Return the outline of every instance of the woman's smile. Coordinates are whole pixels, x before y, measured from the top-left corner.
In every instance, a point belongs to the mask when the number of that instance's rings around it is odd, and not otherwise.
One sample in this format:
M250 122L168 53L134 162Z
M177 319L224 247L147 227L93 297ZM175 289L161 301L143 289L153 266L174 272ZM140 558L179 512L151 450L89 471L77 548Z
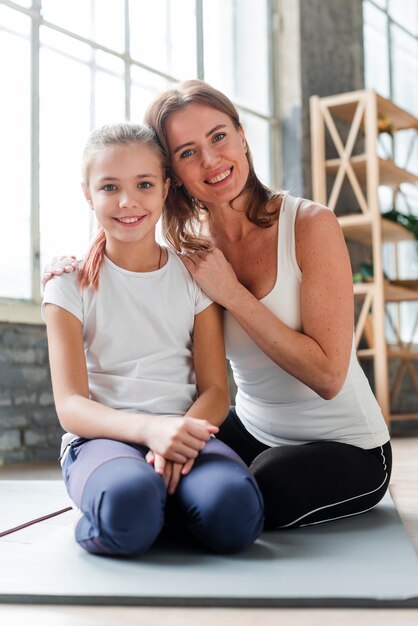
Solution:
M225 182L226 183L230 178L233 171L232 167L228 168L228 169L221 171L221 173L215 175L207 178L205 181L206 184L219 186L219 183Z

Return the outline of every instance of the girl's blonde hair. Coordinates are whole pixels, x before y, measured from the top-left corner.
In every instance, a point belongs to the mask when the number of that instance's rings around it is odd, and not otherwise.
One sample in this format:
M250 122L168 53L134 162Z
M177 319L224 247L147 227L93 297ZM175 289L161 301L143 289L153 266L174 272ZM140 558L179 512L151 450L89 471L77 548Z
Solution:
M189 80L177 84L175 88L165 91L154 100L148 108L145 115L145 123L154 128L166 156L171 180L175 180L171 170L170 153L167 134L167 121L172 114L182 110L192 103L204 104L229 116L237 130L242 128L238 112L232 102L221 92L201 80ZM207 249L211 247L209 240L202 236L202 228L208 217L208 209L202 202L190 196L184 186L177 186L172 182L163 215L163 233L168 242L176 249ZM245 186L239 195L246 193L249 199L245 214L249 220L261 227L270 227L279 215L275 200L279 195L262 184L255 174L252 156L247 142L246 144L246 155L249 166L249 173ZM233 200L229 203L233 206Z
M113 124L108 124L94 130L91 134L85 146L82 159L82 180L85 187L89 186L89 167L94 156L109 146L137 144L152 147L161 162L163 180L167 180L167 171L165 165L165 156L157 140L155 130L145 125L134 124L129 122L122 122ZM100 268L103 261L106 242L106 235L104 229L99 225L97 232L90 245L78 274L78 282L81 288L89 288L98 289Z

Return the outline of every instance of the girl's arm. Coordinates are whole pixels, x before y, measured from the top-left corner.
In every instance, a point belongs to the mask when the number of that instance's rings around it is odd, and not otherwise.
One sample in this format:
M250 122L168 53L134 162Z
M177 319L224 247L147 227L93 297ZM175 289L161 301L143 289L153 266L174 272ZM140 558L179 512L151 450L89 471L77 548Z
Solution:
M195 458L213 432L218 430L205 420L179 417L153 416L135 413L123 413L89 399L88 377L83 343L82 324L76 317L61 307L48 303L45 308L48 337L49 355L55 404L60 423L64 429L79 436L89 438L107 438L146 445L166 458L183 464L190 458Z
M295 230L297 260L302 272L300 299L302 323L302 332L297 332L282 322L239 282L232 268L218 249L204 255L186 257L183 262L204 291L213 299L225 307L269 358L282 368L326 399L332 399L342 387L347 373L351 349L354 323L352 280L349 257L341 230L333 212L321 206L310 204L301 206L297 214Z
M217 304L212 304L195 317L193 336L193 354L198 396L185 415L205 420L217 426L223 422L229 410L230 399L228 386L225 350L223 332L223 318L222 311Z
M193 339L193 354L198 392L198 396L185 415L205 420L217 426L223 422L229 410L230 399L227 378L226 360L223 333L223 322L222 311L218 305L212 304L199 314L195 316ZM181 477L189 473L194 463L194 458L189 459L185 464L177 463L167 463L165 459L153 453L147 458L154 463L156 471L163 475L169 494L174 494Z

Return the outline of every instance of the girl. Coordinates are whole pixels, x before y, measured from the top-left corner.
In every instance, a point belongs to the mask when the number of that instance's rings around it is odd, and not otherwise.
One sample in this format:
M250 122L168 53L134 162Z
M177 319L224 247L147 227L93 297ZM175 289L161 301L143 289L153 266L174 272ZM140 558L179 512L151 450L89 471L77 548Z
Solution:
M235 552L250 546L260 533L263 522L262 499L252 476L237 455L223 443L213 438L227 411L228 397L220 310L195 284L176 254L155 242L155 229L171 184L165 172L163 155L150 128L124 123L104 127L93 132L86 146L83 161L83 192L101 227L79 271L47 284L42 308L47 327L53 389L57 412L64 431L62 454L63 475L70 496L81 512L74 532L79 545L93 554L130 555L146 551L161 531L167 504L173 521L188 527L205 546L217 552Z

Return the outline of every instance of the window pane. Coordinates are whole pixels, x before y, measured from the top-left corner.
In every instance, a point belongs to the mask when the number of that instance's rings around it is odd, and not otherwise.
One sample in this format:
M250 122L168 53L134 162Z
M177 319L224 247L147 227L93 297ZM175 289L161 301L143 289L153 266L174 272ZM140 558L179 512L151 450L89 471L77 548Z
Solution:
M45 20L87 38L120 52L124 51L124 0L70 0L42 0L42 15Z
M136 66L132 66L131 71L131 119L135 122L142 122L145 111L152 100L156 95L170 86L169 82L161 77Z
M121 52L125 51L125 17L124 0L94 0L94 17L92 38L99 43L111 49Z
M417 114L418 110L418 40L406 33L398 27L393 26L391 31L392 37L392 67L393 97L397 104L413 113Z
M100 51L96 51L95 56L96 65L95 74L95 87L94 91L95 111L93 126L99 126L106 123L110 123L126 119L125 108L124 64L122 60L109 54Z
M80 184L80 170L82 149L90 128L91 118L95 118L90 112L91 71L89 66L90 48L61 34L41 28L40 74L40 206L41 228L41 268L54 254L72 254L81 255L85 250L88 241L90 213L81 193Z
M2 61L2 95L0 99L1 138L0 147L0 170L3 182L2 187L2 213L9 226L0 229L0 297L31 298L30 191L31 187L30 156L30 46L29 42L30 20L25 16L0 6L0 57Z
M383 96L390 97L389 74L389 62L387 32L387 18L385 14L367 1L363 3L364 30L365 70L365 82L368 87L374 89Z
M245 113L241 113L240 116L245 132L246 136L253 158L255 171L258 177L264 184L268 185L272 184L270 172L270 140L269 140L271 129L269 123L264 120L252 115Z
M389 13L392 18L411 33L418 36L418 4L417 0L389 0Z
M268 85L269 85L268 40L268 2L257 2L257 9L255 9L253 0L203 0L204 14L204 49L205 79L210 83L244 105L266 114L270 112Z
M178 78L192 78L196 76L196 38L195 15L195 0L182 0L181 4L176 0L155 0L146 3L135 0L131 0L129 5L130 27L130 48L131 56L136 60L150 67Z
M32 5L32 0L13 0L15 4L17 4L25 8L30 8Z

